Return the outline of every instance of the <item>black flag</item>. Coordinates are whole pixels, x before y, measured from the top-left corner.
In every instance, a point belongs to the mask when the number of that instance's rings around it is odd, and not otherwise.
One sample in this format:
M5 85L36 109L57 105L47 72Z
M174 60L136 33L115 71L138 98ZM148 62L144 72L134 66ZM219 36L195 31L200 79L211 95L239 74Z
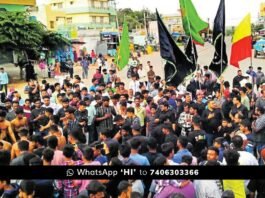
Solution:
M189 38L188 43L186 47L185 52L186 55L195 66L196 68L196 65L198 57L196 46L194 42L193 42L191 38Z
M220 76L227 66L228 60L227 61L226 47L225 40L224 42L225 36L225 0L221 0L220 3L214 22L213 37L213 44L215 47L215 52L214 57L211 63L209 68ZM221 61L223 62L222 67L221 69ZM220 52L224 51L223 52L223 53Z
M171 84L175 86L177 86L181 84L185 78L187 76L193 72L196 68L187 58L183 52L179 49L175 42L166 28L166 27L162 21L157 11L156 10L158 25L160 49L160 51L161 57L167 61L164 68L165 74L165 79L167 83L167 84Z

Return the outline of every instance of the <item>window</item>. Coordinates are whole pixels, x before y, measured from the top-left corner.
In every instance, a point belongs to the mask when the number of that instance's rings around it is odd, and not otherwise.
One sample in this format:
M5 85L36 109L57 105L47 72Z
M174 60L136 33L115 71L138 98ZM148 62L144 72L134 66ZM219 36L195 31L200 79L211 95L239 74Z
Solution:
M59 8L63 8L63 4L62 3L58 3L57 6Z
M54 21L50 21L50 28L53 29L54 29Z
M104 22L104 17L100 17L100 23L103 24Z
M73 5L75 3L72 1L70 1L70 5Z
M96 23L96 16L92 16L92 22L95 23Z
M67 18L67 24L71 24L72 22L72 18Z
M100 2L100 8L104 8L104 2Z

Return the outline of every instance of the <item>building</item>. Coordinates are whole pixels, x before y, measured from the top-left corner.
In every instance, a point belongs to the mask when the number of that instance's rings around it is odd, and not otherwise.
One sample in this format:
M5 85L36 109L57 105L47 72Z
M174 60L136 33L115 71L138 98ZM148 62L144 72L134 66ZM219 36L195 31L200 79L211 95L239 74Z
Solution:
M116 29L116 12L114 6L113 1L107 0L50 0L49 5L51 6L51 10L58 12L59 11L65 13L65 19L64 24L58 24L57 30L63 34L67 37L75 36L78 35L78 31L81 30L84 34L84 30L111 30Z
M36 4L36 0L0 0L0 10L5 11L26 11L29 6L35 6Z
M44 5L39 5L28 9L30 13L31 17L32 17L39 21L44 25L46 26L48 30L54 31L58 29L59 26L61 26L65 25L66 13L62 11L56 11L52 10L51 5L47 5L43 4Z
M260 8L259 15L258 19L257 24L261 25L265 25L265 2L264 2L260 4Z
M175 32L180 33L184 33L183 27L182 24L182 18L180 13L176 13L176 14L167 15L163 15L162 18L163 21L167 28L168 28L169 32L173 33Z

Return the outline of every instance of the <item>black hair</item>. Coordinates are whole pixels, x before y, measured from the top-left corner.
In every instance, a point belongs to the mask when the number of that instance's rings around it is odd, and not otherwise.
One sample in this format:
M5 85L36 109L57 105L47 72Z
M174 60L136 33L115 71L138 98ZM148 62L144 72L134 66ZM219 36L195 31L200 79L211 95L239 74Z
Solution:
M68 107L65 111L65 113L74 114L75 110L74 108L70 107Z
M149 149L157 149L157 140L153 137L149 137L147 141L147 145Z
M20 137L23 137L28 136L29 132L27 129L21 129L19 132Z
M32 166L42 166L43 165L43 161L42 160L39 156L36 156L34 157L29 160L29 165Z
M43 157L43 159L44 159L49 162L51 162L53 160L54 156L54 151L50 148L45 148L42 153Z
M112 166L122 166L123 164L119 158L117 157L113 157L113 159L112 157L110 161L111 165Z
M83 151L83 156L86 160L91 161L94 159L94 152L92 148L88 146L86 146Z
M139 149L140 145L141 145L141 141L138 139L134 138L130 141L131 147L131 148L136 150Z
M181 161L183 163L187 163L185 164L191 165L192 164L192 160L193 160L192 156L188 155L183 155Z
M135 113L135 111L133 107L128 107L127 110L127 112L134 113Z
M21 191L27 194L28 195L32 195L34 193L36 186L35 182L31 180L22 180L21 184L20 182L20 187Z
M167 162L167 158L164 156L159 156L156 158L155 159L153 163L154 166L162 166Z
M63 155L68 158L72 158L75 152L74 147L72 145L68 144L66 144L63 149Z
M225 150L224 153L224 157L228 166L235 166L239 165L239 160L238 162L240 155L236 150Z
M243 145L243 138L241 136L237 135L233 137L231 141L233 144L236 150L237 149L241 149Z
M219 155L219 149L213 146L211 146L208 148L208 152L210 150L215 151L216 155L220 156Z
M184 136L180 136L178 139L178 142L183 146L181 147L186 148L188 143L188 138Z
M58 145L58 138L55 136L50 136L47 140L47 146L50 147L50 148L55 150Z
M131 148L129 144L124 144L120 145L119 151L121 156L124 158L128 158L129 157L131 152Z
M29 149L29 142L25 140L22 140L18 142L18 147L20 151L28 151Z
M53 114L54 111L53 108L48 107L48 108L45 109L45 112L47 112L51 114Z
M165 143L161 145L162 154L166 157L170 157L169 156L172 152L174 150L174 146L173 143L169 142L170 143Z
M23 156L24 165L27 166L31 165L30 164L30 160L36 157L38 155L36 155L32 153L25 153Z
M241 101L241 96L240 95L236 95L232 98L236 98L240 103Z
M240 124L244 126L245 127L247 127L250 131L251 129L251 121L250 123L249 119L245 119L243 120L242 120Z

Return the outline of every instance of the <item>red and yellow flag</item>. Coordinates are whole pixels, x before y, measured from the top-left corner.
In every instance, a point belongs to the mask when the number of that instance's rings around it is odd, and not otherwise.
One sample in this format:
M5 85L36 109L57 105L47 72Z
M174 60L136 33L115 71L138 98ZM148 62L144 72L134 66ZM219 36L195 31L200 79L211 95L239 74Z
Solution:
M232 44L231 54L230 63L232 65L239 68L239 62L247 58L252 56L252 48L251 25L251 16L249 13L241 22L235 30L233 37Z

